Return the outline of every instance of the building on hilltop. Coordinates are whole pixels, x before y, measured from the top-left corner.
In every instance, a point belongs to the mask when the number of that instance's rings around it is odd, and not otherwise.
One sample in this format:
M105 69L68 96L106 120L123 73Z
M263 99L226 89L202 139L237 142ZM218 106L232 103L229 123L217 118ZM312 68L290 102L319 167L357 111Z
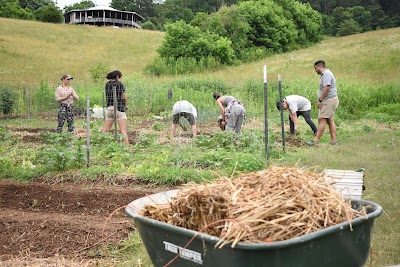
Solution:
M141 26L137 23L145 19L135 12L123 11L117 10L113 8L105 6L98 6L87 9L80 9L72 10L64 14L63 23L68 24L81 24L101 26L131 27L141 29Z

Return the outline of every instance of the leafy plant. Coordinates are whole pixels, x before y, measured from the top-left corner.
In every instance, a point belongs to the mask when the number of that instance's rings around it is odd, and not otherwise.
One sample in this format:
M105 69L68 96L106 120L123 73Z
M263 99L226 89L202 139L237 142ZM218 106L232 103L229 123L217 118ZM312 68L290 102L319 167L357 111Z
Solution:
M36 89L33 96L33 104L32 102L33 107L36 112L43 112L51 110L55 108L57 104L54 97L55 92L53 88L45 81L42 81Z
M155 140L156 136L153 134L147 134L141 133L135 145L135 147L140 148L144 148L152 146L155 142Z
M0 89L0 109L1 111L4 115L11 114L16 103L16 93L11 89L10 88L1 86Z
M0 140L8 140L10 138L9 131L10 130L8 130L4 127L0 127Z
M89 70L92 80L96 83L97 83L102 80L104 80L106 76L110 69L110 68L105 65L101 63L98 63L90 68L90 72Z
M154 124L153 122L152 129L158 131L163 131L165 128L165 124L161 122L155 122Z

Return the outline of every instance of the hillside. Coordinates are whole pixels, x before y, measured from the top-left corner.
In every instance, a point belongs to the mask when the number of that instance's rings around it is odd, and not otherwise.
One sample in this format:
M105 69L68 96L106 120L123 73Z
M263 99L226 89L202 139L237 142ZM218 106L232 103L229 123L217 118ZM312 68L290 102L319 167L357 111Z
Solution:
M2 82L11 83L18 83L23 82L36 83L44 79L51 82L58 81L62 73L69 73L75 76L76 80L87 82L91 82L89 71L91 67L101 63L113 69L119 69L127 76L136 75L143 75L143 68L158 56L156 50L163 40L164 33L144 30L104 28L89 26L63 25L0 18L0 59L2 63L0 67L0 78ZM251 63L196 75L202 78L218 78L234 83L254 78L262 80L262 65L267 63L269 79L276 79L278 72L287 80L314 77L313 63L318 59L324 59L331 68L335 70L335 75L352 80L356 77L358 81L377 82L400 81L400 28L394 28L344 37L327 39L316 45L308 48L268 57ZM173 79L173 77L151 78L157 80Z
M90 79L89 69L100 63L113 68L118 68L124 73L141 72L147 63L157 56L156 49L162 41L164 34L159 32L141 30L104 27L83 26L59 24L49 24L37 22L0 18L0 63L0 80L10 82L37 82L43 80L58 81L63 73L69 73L79 80Z

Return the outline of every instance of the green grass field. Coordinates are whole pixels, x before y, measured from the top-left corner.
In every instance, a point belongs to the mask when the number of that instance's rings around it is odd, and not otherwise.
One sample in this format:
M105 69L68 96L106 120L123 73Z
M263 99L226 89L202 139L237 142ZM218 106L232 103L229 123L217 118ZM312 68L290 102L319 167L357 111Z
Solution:
M328 131L324 134L321 145L317 147L302 146L288 150L285 154L281 153L279 143L275 144L268 164L309 168L315 167L320 171L326 168L352 170L365 167L365 191L362 198L379 203L384 209L384 213L377 219L374 230L371 257L366 266L383 267L400 263L400 169L399 165L400 159L400 28L376 31L345 37L327 39L314 46L289 53L276 55L247 64L185 77L149 77L143 74L144 67L157 57L156 49L162 41L164 33L129 29L99 28L88 26L57 25L0 18L0 83L16 85L23 83L38 85L42 81L58 83L61 75L67 72L73 75L75 84L92 84L89 72L90 68L100 63L123 72L125 84L132 84L132 94L139 100L131 105L143 103L147 106L165 104L158 98L142 100L147 88L164 88L166 83L188 79L193 81L220 80L229 85L239 85L243 88L252 83L262 90L263 64L268 66L268 79L271 90L276 94L276 81L279 72L282 76L284 92L301 94L312 99L317 90L318 78L312 64L318 59L324 59L337 77L341 102L337 117L340 146L329 146ZM142 147L126 148L115 147L111 142L93 149L94 163L108 153L115 153L121 156L110 158L96 169L79 169L80 175L76 175L76 165L72 175L68 169L57 171L65 174L66 180L71 176L89 180L103 172L112 175L121 168L121 162L129 162L123 168L124 173L138 175L151 182L161 184L171 183L177 169L170 167L171 162L179 166L204 166L208 169L234 165L234 161L224 161L224 153L214 152L212 139L200 139L200 146L174 146L159 143L148 145L156 137L146 134L141 140ZM39 164L41 153L37 147L28 147L22 144L18 138L6 138L6 133L0 132L0 136L5 136L0 142L1 162L5 166L14 166L10 173L25 179L33 176L24 164L32 163ZM118 266L132 266L142 259L145 266L148 261L137 235L133 235L109 251ZM245 153L254 155L242 167L249 171L263 156L261 124L253 128L248 123L246 136L253 141L242 151L232 150L239 159ZM23 127L52 127L53 122L31 118L26 120L0 120L0 126ZM169 178L159 181L156 174L144 172L146 168L151 169L154 161L166 166L158 171ZM275 136L279 135L279 116L277 112L271 114L270 122ZM301 131L299 136L304 142L311 138L306 125L300 117ZM200 104L208 107L206 91L196 96ZM183 180L194 180L199 179L190 173L182 173ZM46 166L37 175L50 176L55 170L46 170ZM232 92L244 97L250 95L232 87ZM233 168L227 167L218 174L227 176ZM138 93L137 83L146 84ZM251 107L255 113L263 107ZM205 171L202 177L208 178L211 174ZM100 129L102 124L95 124L96 129ZM135 117L131 115L132 128ZM78 88L84 94L84 86ZM106 142L99 138L98 144ZM170 127L166 123L165 132ZM53 146L49 143L48 150ZM227 141L221 137L220 141Z

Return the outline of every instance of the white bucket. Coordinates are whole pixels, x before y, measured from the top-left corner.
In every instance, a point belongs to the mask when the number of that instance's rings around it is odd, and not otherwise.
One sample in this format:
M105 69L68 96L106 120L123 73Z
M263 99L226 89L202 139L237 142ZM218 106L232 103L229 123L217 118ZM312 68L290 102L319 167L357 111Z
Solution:
M92 116L92 117L97 118L103 119L103 108L92 108L93 111Z
M345 170L326 170L323 172L331 177L327 177L327 181L334 181L335 183L334 185L339 192L341 192L344 197L354 199L360 200L362 195L364 172L353 171Z

